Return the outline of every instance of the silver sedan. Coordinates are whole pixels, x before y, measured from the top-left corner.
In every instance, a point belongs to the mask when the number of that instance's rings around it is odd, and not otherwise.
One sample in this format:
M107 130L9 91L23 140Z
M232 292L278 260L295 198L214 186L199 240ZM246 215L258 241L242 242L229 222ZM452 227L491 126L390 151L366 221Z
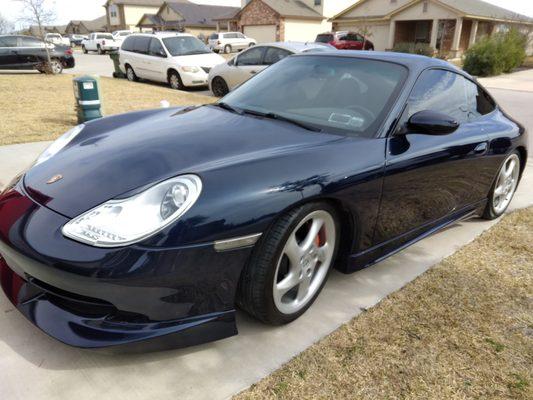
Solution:
M223 96L264 69L288 56L293 54L314 51L337 51L334 47L323 43L283 42L277 42L275 43L263 44L252 47L240 53L226 63L219 64L210 70L208 81L210 89L215 96L219 97Z

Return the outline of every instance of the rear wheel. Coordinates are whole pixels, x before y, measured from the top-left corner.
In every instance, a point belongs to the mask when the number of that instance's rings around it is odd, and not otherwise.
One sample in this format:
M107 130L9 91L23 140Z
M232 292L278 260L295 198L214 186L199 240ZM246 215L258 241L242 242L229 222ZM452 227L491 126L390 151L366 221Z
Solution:
M88 51L84 45L82 45L82 51L84 54L88 54Z
M50 69L53 74L61 74L63 70L63 66L60 60L56 59L52 59L50 63Z
M232 46L230 45L226 45L224 48L224 53L227 54L231 53L232 51Z
M172 89L179 90L184 90L185 88L180 76L176 71L171 71L169 74L168 80L170 85Z
M514 195L518 184L520 173L520 158L518 152L513 152L504 162L499 170L498 175L489 195L488 202L482 217L489 220L495 219L501 216L507 209Z
M104 53L104 52L100 45L98 45L97 48L97 52L99 55L103 55Z
M135 73L133 69L130 65L126 65L126 75L128 80L132 82L137 82L138 80L138 78Z
M311 203L295 209L282 216L260 240L254 250L250 261L243 272L239 284L237 300L239 306L261 321L276 325L288 323L298 318L312 305L322 289L335 259L339 241L338 233L340 232L335 209L326 203Z
M229 89L227 84L226 82L223 78L216 76L211 83L213 94L218 97L222 97L229 93Z

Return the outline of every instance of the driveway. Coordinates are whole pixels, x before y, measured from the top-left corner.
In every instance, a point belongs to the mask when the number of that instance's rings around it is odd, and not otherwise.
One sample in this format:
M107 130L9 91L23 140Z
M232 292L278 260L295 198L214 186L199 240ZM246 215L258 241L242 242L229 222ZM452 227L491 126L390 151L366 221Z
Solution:
M81 399L108 398L133 400L150 398L159 399L225 399L247 387L273 371L309 346L391 293L399 289L450 254L475 238L494 223L476 219L458 224L426 239L376 265L348 276L334 271L317 301L303 317L289 325L281 327L267 327L253 320L243 313L238 314L239 335L222 341L179 350L145 354L112 356L66 347L37 330L16 311L4 296L0 296L0 399ZM533 101L533 90L519 93L513 90L494 88L490 90L510 114L522 119L528 128L533 132L533 119L527 114ZM533 205L531 190L533 186L533 161L530 157L522 183L511 205L511 210ZM6 180L4 173L13 174L25 161L17 164L18 154L38 153L37 144L0 148L0 160L12 159L9 169L0 171L0 180Z

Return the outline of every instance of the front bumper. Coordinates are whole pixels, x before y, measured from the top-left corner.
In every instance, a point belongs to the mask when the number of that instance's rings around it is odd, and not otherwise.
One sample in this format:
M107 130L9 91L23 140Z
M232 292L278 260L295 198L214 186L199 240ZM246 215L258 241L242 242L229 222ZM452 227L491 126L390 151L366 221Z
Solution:
M204 86L208 86L208 74L202 69L198 72L193 73L191 72L184 72L181 68L179 72L183 83L187 87Z
M19 186L0 196L0 281L7 296L19 311L44 332L67 344L84 348L99 348L126 344L133 345L142 341L142 349L183 347L236 335L234 297L241 270L249 256L251 248L217 252L212 243L172 249L135 246L118 249L100 249L78 243L63 237L60 230L68 219L33 201Z

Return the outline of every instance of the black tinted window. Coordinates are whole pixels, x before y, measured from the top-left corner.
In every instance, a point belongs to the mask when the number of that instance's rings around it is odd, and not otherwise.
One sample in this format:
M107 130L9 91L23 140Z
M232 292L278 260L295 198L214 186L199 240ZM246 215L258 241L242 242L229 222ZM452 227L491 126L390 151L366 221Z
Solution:
M139 53L143 54L147 54L148 53L148 49L152 38L143 36L137 36L135 40L133 47L133 51Z
M422 73L415 85L409 101L409 116L423 110L430 110L440 112L454 118L460 123L468 121L469 117L469 108L467 102L465 85L466 79L458 74L452 72L441 70L429 70Z
M210 35L209 39L213 40L218 39L219 35L216 33L214 33Z
M0 37L0 47L16 47L17 45L17 37L15 36L2 36L4 37Z
M324 43L328 43L334 40L334 39L333 35L329 34L321 34L317 36L315 41L317 42Z
M43 43L42 41L36 38L30 37L21 37L19 42L19 46L24 47L41 47Z
M495 104L487 93L479 86L473 82L465 79L465 85L466 101L468 109L468 116L469 120L472 120L489 113L495 109Z
M135 37L131 36L127 38L126 38L121 47L123 49L121 50L129 51L133 51L134 41L135 43Z
M241 66L252 65L260 65L261 63L264 50L264 47L255 47L238 56L237 65Z
M266 50L264 59L263 64L270 65L275 63L292 54L290 52L286 50L273 47L270 47Z
M152 37L150 45L149 50L150 55L157 56L161 56L164 54L166 55L162 46L159 40Z

